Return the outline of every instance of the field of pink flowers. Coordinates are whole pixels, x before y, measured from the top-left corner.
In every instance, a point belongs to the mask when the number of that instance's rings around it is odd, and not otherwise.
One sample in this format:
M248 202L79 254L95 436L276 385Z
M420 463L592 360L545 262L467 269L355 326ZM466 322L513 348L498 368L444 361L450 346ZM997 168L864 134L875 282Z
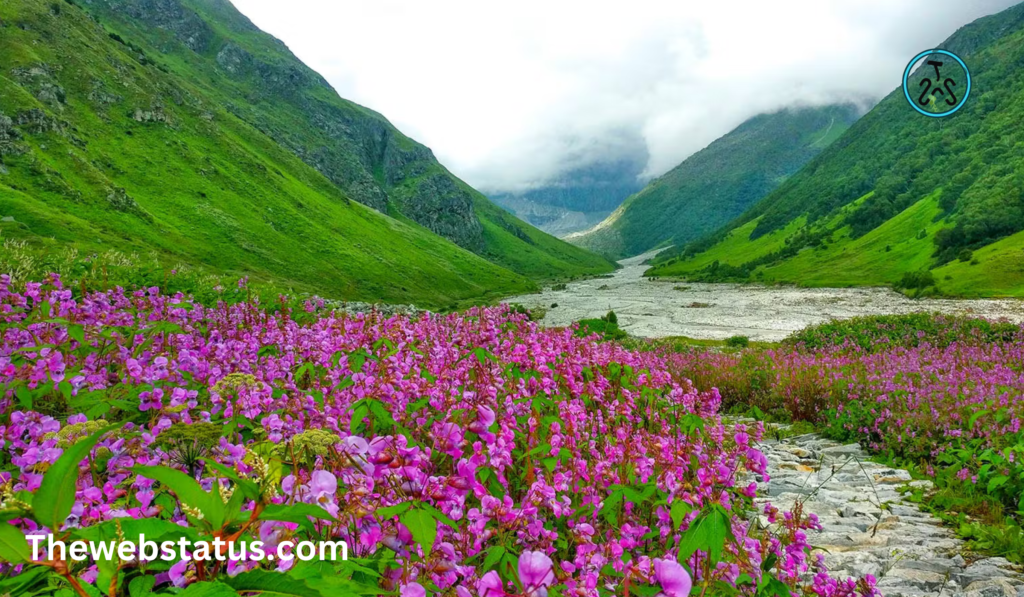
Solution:
M0 281L0 593L94 597L173 593L192 596L263 594L304 596L366 594L483 596L630 595L874 595L873 579L831 579L803 535L817 520L770 509L760 512L776 523L764 529L753 515L754 485L737 483L743 471L764 472L765 456L754 447L762 429L722 424L717 391L698 392L659 355L577 337L571 330L544 330L504 307L414 318L335 314L314 303L266 308L250 302L208 307L157 290L95 292L77 296L55 277L19 289ZM146 538L190 542L192 551L172 561L141 557L34 558L27 537L44 535L111 545ZM259 560L235 547L258 539L269 547L301 539L346 541L350 559L306 562Z
M857 319L812 330L777 348L739 353L679 352L668 356L670 372L692 379L698 388L717 387L727 408L755 406L762 412L810 422L834 439L858 442L876 453L910 465L942 482L953 481L973 492L998 501L1009 514L1024 518L1024 332L1019 326L972 319L917 316Z

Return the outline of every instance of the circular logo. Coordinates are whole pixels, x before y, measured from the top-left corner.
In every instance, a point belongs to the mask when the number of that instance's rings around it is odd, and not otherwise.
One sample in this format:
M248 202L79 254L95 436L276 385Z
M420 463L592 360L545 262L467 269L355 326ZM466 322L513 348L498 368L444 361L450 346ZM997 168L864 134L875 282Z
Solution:
M903 88L907 100L915 110L926 116L938 118L951 115L959 110L968 99L971 89L971 78L968 68L962 59L947 50L933 49L918 54L908 65L903 76Z

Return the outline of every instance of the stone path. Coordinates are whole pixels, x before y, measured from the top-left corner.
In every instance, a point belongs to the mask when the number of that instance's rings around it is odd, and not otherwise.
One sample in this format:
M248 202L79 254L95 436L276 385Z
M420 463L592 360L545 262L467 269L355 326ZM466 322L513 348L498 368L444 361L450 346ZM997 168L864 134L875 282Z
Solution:
M1024 574L1003 558L978 558L966 552L963 543L936 518L903 499L898 489L905 485L930 485L930 481L912 481L908 471L894 469L869 461L868 455L856 445L841 445L813 434L765 441L761 447L768 457L770 482L758 484L762 498L783 510L792 509L798 500L802 502L804 513L813 512L819 517L823 530L809 534L810 544L827 550L825 559L830 571L837 576L860 576L871 574L878 578L878 586L885 597L1024 597Z

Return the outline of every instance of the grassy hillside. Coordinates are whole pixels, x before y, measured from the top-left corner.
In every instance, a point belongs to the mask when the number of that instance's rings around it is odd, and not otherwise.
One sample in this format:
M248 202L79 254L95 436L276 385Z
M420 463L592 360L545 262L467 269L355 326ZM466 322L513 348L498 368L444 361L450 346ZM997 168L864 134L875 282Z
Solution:
M0 5L0 220L0 234L42 244L50 238L91 251L155 252L169 265L179 261L344 298L441 305L463 299L522 291L534 286L529 279L567 276L611 269L609 262L554 239L507 215L438 164L428 150L405 137L377 114L340 98L317 75L294 60L281 43L257 30L226 2L94 2L89 14L73 3L21 0ZM522 255L535 257L527 266Z
M817 285L894 284L908 275L931 271L938 292L978 296L1024 296L1024 274L1012 249L1021 245L1019 235L1024 227L1024 133L1019 125L1024 114L1024 4L963 27L941 46L959 54L972 70L974 89L966 105L957 114L936 120L919 115L908 105L899 88L797 174L729 225L678 253L658 256L650 275L681 275L713 280L774 280ZM763 255L760 238L785 236L785 249ZM709 268L715 257L733 267Z
M788 110L756 116L694 155L632 196L607 219L589 231L568 237L574 244L618 257L636 255L661 245L683 245L713 231L737 216L780 184L845 131L858 115L855 107L846 105Z

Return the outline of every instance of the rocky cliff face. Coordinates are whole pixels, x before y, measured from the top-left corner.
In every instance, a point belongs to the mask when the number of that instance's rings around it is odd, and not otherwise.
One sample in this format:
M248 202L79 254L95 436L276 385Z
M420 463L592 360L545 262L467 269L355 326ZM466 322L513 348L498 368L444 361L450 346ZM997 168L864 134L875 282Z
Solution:
M189 60L200 59L210 71L233 81L235 93L229 98L227 107L233 114L274 139L342 189L347 197L385 213L394 208L410 219L468 249L479 252L483 249L482 226L473 208L472 196L439 166L430 150L401 134L386 119L372 111L339 98L323 78L300 62L280 41L260 31L226 1L192 2L185 0L90 0L87 5L102 17L117 19L141 33L164 54L190 52ZM229 29L248 33L235 39L220 34L212 25L213 20Z

